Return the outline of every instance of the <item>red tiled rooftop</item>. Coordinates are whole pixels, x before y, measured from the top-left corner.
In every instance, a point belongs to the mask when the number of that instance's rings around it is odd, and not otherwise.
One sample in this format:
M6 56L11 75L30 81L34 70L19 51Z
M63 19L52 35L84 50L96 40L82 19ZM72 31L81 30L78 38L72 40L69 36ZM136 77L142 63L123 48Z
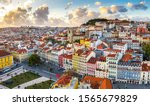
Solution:
M99 61L106 61L106 57L102 56L100 56Z
M130 60L132 60L132 55L130 54L125 54L122 59L122 61L127 62Z
M139 43L139 41L137 40L132 40L133 43Z
M25 49L21 49L17 50L17 53L22 54L22 53L26 53L28 51Z
M112 89L112 84L110 80L105 78L100 78L89 76L85 76L81 81L81 82L90 83L91 84L91 88L96 89Z
M121 46L123 46L127 43L121 42L116 42L118 43L113 43Z
M0 50L0 57L4 57L5 56L10 55L10 53L3 50Z
M47 44L44 43L40 45L40 48L42 48Z
M81 55L86 57L90 55L91 51L87 50L89 51L85 51L82 53L83 54Z
M130 50L126 50L126 53L133 53L135 51L131 49Z
M64 53L63 58L72 59L72 55L69 55L65 54Z
M106 57L115 57L117 55L115 54L110 54Z
M81 55L83 52L83 50L81 49L79 49L75 52L79 55Z
M66 85L71 82L69 81L73 78L69 75L63 75L60 77L61 78L57 80L56 84L61 85Z
M99 50L106 48L106 47L103 43L99 45L98 44L97 49L101 49Z
M143 65L142 63L142 71L150 71L150 66L148 64L144 63Z
M105 78L102 83L100 87L100 89L112 89L113 88L112 85L111 80L110 80L106 78Z
M94 64L95 64L98 59L93 57L91 57L87 63Z
M71 48L72 47L67 47L66 50L70 50Z
M85 36L85 34L75 34L72 36Z
M105 51L110 51L115 52L118 53L116 52L121 52L121 50L108 48L109 49L103 50Z

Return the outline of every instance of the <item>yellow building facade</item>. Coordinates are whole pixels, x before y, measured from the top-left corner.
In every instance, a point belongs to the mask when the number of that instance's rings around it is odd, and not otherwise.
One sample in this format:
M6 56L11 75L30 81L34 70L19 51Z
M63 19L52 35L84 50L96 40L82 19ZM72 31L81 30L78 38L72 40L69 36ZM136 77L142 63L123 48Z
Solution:
M80 44L87 46L85 47L90 47L91 45L91 40L87 39L81 39L80 42Z
M13 65L13 56L9 53L5 51L1 50L0 51L0 69L3 69L9 67Z
M80 57L76 52L73 56L72 60L73 68L73 69L78 70L79 67Z

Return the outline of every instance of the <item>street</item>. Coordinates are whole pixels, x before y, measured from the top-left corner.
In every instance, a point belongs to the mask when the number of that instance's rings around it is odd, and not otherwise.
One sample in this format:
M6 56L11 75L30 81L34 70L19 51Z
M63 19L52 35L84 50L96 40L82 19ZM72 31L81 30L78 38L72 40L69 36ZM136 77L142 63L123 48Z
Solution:
M59 75L63 74L63 71L59 71L61 72L57 71L60 69L54 65L49 66L45 64L41 64L40 66L36 66L32 67L28 66L28 63L26 62L21 63L21 65L27 70L29 70L35 73L37 73L41 76L43 76L51 79L55 81L57 80L57 79L56 75L59 74ZM50 66L53 70L54 71L50 72L49 68Z

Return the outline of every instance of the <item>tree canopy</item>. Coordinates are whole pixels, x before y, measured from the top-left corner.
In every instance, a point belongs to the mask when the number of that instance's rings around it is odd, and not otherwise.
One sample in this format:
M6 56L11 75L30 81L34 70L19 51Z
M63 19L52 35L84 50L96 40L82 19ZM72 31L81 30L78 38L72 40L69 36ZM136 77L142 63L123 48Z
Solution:
M30 65L28 66L32 66L39 65L41 63L41 59L40 58L37 54L32 54L29 58L28 64Z
M109 21L106 19L102 18L98 18L96 19L92 19L90 20L86 23L83 25L95 25L96 22L100 22Z
M144 60L150 61L150 43L148 44L143 44L142 47L144 54Z

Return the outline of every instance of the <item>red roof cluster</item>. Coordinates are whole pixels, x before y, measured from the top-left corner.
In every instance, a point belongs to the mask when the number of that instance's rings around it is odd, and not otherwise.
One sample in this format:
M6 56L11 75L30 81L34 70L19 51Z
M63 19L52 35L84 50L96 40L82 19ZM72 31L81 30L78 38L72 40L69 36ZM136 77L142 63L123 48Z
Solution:
M126 50L126 53L133 53L135 51L131 49L128 50Z
M72 55L69 55L65 54L64 53L63 58L72 59Z
M10 53L3 50L0 50L0 57L4 57L5 56L10 55Z
M130 60L132 60L132 55L130 54L126 54L122 57L122 61L127 62Z
M91 88L96 89L112 89L113 88L112 85L111 81L109 79L105 78L100 78L89 76L85 76L82 80L81 82L90 83L91 84Z
M72 78L72 76L64 74L65 75L62 75L58 81L57 80L56 84L61 85L65 85L69 84Z
M81 55L83 52L83 50L81 49L79 49L75 52L79 55Z
M98 59L93 57L91 57L87 63L94 64L96 63Z
M106 61L106 57L102 56L100 56L99 59L99 61Z
M108 54L107 58L108 57L116 57L116 54Z
M142 65L142 71L150 71L150 65L149 65L145 63L143 64Z
M27 53L27 50L25 49L21 49L17 50L17 54L18 53L20 54Z

